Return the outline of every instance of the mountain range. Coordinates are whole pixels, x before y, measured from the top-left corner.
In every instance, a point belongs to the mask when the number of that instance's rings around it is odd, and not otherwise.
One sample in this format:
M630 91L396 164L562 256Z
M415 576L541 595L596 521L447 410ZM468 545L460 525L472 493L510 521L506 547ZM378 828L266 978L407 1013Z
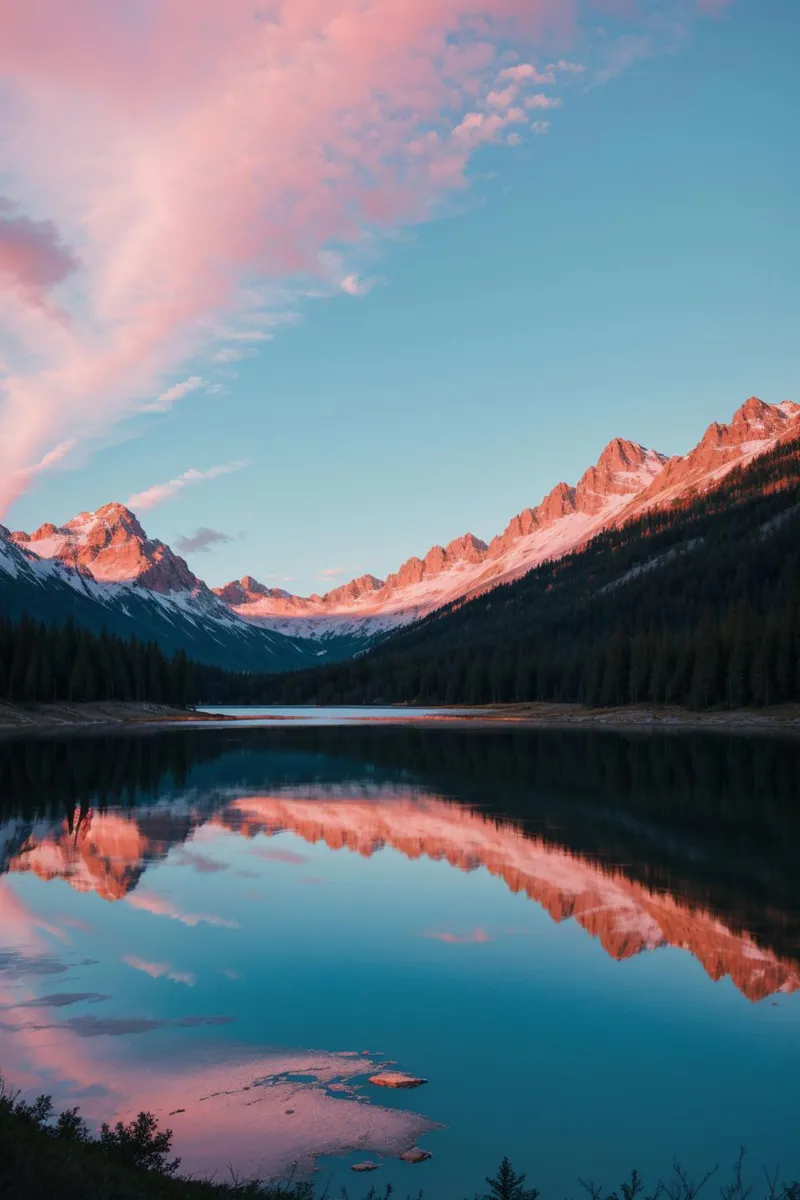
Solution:
M559 482L536 507L523 509L488 543L469 532L406 562L384 580L368 573L322 595L300 596L262 584L251 574L212 590L165 543L149 538L133 512L114 502L57 526L48 522L30 534L0 527L0 611L54 622L71 617L80 625L158 642L167 651L183 649L197 661L238 670L283 671L349 658L444 606L474 597L520 578L539 565L574 552L605 531L621 527L651 512L665 510L717 488L728 474L800 434L800 406L788 401L772 406L752 397L737 410L729 424L713 423L688 455L669 457L630 441L614 438L574 486Z

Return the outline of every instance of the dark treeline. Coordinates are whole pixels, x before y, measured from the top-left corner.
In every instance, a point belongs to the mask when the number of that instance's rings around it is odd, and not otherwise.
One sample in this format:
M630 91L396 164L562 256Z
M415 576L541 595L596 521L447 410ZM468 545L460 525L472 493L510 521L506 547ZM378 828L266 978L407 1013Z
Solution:
M476 704L541 701L608 707L631 704L680 705L694 708L764 706L800 701L800 442L794 441L758 458L751 466L732 472L717 490L671 509L657 511L596 537L584 550L540 565L518 581L466 602L455 603L394 635L366 655L351 661L282 675L227 671L191 662L183 651L168 658L156 645L83 630L0 619L0 697L17 702L124 700L181 705L271 703L409 703Z
M24 618L16 624L0 616L0 698L14 702L131 701L169 704L183 706L197 701L197 670L182 650L168 658L156 644L123 639L106 632L97 634L78 628L71 622L63 626L49 626Z
M282 676L252 679L241 690L242 699L292 703L350 703L395 702L484 704L523 701L575 702L592 707L644 703L695 708L765 706L800 700L800 442L792 442L733 472L715 492L599 535L582 551L539 566L520 580L465 603L454 604L399 633L362 659ZM231 697L232 680L207 680L213 702Z

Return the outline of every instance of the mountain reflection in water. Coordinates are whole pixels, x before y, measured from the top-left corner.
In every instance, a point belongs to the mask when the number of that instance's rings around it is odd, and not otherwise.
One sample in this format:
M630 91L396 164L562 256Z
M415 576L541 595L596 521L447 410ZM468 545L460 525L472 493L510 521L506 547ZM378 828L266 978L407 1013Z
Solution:
M312 1040L275 1051L269 1027L257 1040L239 1033L253 1013L177 1012L175 991L194 996L204 973L235 982L240 974L222 963L224 940L247 932L240 904L261 905L272 937L279 937L282 914L316 905L321 915L329 901L310 898L318 863L339 862L339 879L354 856L377 867L368 877L346 875L380 909L383 888L403 887L399 864L440 864L502 882L506 892L580 928L618 962L670 947L691 954L712 981L727 978L752 1003L799 992L797 843L800 752L793 741L566 733L289 729L200 731L0 744L0 972L4 1068L23 1084L39 1082L104 1118L139 1106L174 1110L178 1147L192 1167L213 1167L232 1159L242 1168L269 1172L358 1147L393 1156L436 1126L403 1098L380 1104L364 1080L397 1046L318 1050ZM476 923L452 928L434 911L410 932L420 940L453 944L487 943L523 930L484 921L479 904L469 909ZM92 930L102 923L120 940L110 992L62 987L92 972ZM120 920L37 889L59 879L84 896L109 901ZM119 971L145 1013L105 1015L120 990ZM166 917L132 952L126 944L131 921ZM417 1101L450 1126L448 1104L432 1089ZM204 951L190 970L171 959L188 942ZM514 951L515 965L541 956L540 938ZM292 953L325 956L325 945L293 943ZM365 917L362 906L348 916L356 943ZM343 981L329 974L314 984L333 994ZM350 968L378 970L348 948ZM158 1001L140 991L149 978L159 988ZM161 1048L138 1055L145 1034ZM400 1064L427 1074L426 1062ZM243 889L233 905L232 878ZM199 1060L186 1041L203 1044ZM237 1041L222 1031L232 1021Z
M31 871L43 880L64 879L77 891L93 891L109 902L130 897L135 906L153 910L155 902L145 893L147 867L191 840L199 826L220 827L251 837L291 832L309 843L370 856L388 846L413 860L424 856L466 872L483 868L545 909L556 922L572 918L617 961L670 944L691 952L715 981L727 975L750 1000L760 1000L773 993L800 991L800 965L761 948L748 932L730 929L707 910L694 909L679 896L650 889L627 877L622 867L611 869L525 832L520 827L410 787L401 791L381 784L367 785L363 799L342 799L342 785L286 787L276 796L247 795L225 800L205 815L191 804L180 812L142 807L131 813L78 812L49 827L41 821L30 829L23 824L15 831L18 849L9 853L4 867L9 873ZM196 851L189 860L202 872L214 873L214 860Z

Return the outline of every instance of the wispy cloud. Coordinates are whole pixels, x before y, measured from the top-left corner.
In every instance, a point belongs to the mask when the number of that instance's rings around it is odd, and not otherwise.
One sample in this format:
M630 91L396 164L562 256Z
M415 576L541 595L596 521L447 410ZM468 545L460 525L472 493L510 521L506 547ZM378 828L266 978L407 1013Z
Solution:
M377 280L373 278L364 278L354 273L345 276L341 281L340 286L343 291L349 295L359 297L364 296L369 293L376 284Z
M78 444L77 438L69 438L55 447L44 455L38 462L28 468L28 473L32 475L45 470L56 464L65 458Z
M237 342L244 342L259 343L274 340L274 334L262 329L253 329L233 330L229 329L224 332L224 336L227 340L231 340Z
M250 348L232 347L223 347L212 355L213 362L220 364L228 364L240 361L254 356L256 351Z
M209 552L216 546L234 541L233 537L223 532L206 527L198 527L193 534L179 536L175 542L176 547L181 554Z
M525 100L525 107L528 109L553 109L562 107L562 100L557 97L552 97L542 93L538 93L528 96Z
M134 511L152 508L176 496L186 488L206 482L246 468L250 464L246 461L237 461L232 463L212 467L205 471L201 471L191 468L178 477L163 483L155 484L141 492L132 494L125 503Z
M358 273L363 249L442 212L442 202L469 187L471 158L489 143L506 144L525 111L521 92L506 108L486 104L489 93L567 82L582 63L507 64L508 47L535 61L546 46L581 44L590 59L601 9L624 14L627 34L641 35L648 8L609 0L369 0L274 0L264 20L249 0L147 4L147 25L130 21L130 4L2 0L0 135L4 188L28 202L27 212L3 201L0 216L4 377L0 389L0 513L32 482L30 463L45 463L50 448L72 440L100 442L112 425L152 406L178 386L168 382L200 355L223 364L251 342L231 337L215 351L208 333L221 325L246 332L273 327L256 319L279 294L282 308L343 290L362 295L367 283ZM694 12L721 12L721 0L694 0ZM334 250L346 260L334 278L323 256ZM684 13L691 0L664 0L660 8Z
M126 955L121 959L125 964L154 978L165 978L177 983L193 986L196 981L196 976L192 973L178 970L168 963L151 962L133 955Z
M143 406L143 411L154 412L163 412L168 410L180 399L206 385L206 381L200 376L194 375L173 385L162 392L152 403Z
M652 36L643 34L625 34L610 41L605 51L603 65L593 73L592 82L596 85L602 85L628 70L634 63L650 58L657 52L656 43Z
M549 73L557 71L561 73L576 75L582 74L586 69L584 64L566 60L562 58L557 63L549 64L546 69Z
M335 566L318 570L317 573L317 577L326 580L341 577L347 573L347 568L343 566Z
M504 68L499 75L500 80L511 80L517 83L528 82L535 85L556 84L555 66L551 66L540 72L536 67L529 63L523 63Z

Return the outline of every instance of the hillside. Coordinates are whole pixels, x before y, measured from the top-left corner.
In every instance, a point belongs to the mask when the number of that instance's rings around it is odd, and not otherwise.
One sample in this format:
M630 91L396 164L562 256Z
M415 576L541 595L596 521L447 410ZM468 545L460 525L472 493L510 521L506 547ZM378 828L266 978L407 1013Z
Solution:
M283 702L356 703L370 702L481 703L520 700L572 700L592 706L641 702L739 706L796 700L800 691L800 438L782 442L744 466L734 467L717 486L701 496L690 495L597 535L584 549L538 566L520 580L468 601L449 604L410 629L400 632L359 661L265 682L262 698Z

